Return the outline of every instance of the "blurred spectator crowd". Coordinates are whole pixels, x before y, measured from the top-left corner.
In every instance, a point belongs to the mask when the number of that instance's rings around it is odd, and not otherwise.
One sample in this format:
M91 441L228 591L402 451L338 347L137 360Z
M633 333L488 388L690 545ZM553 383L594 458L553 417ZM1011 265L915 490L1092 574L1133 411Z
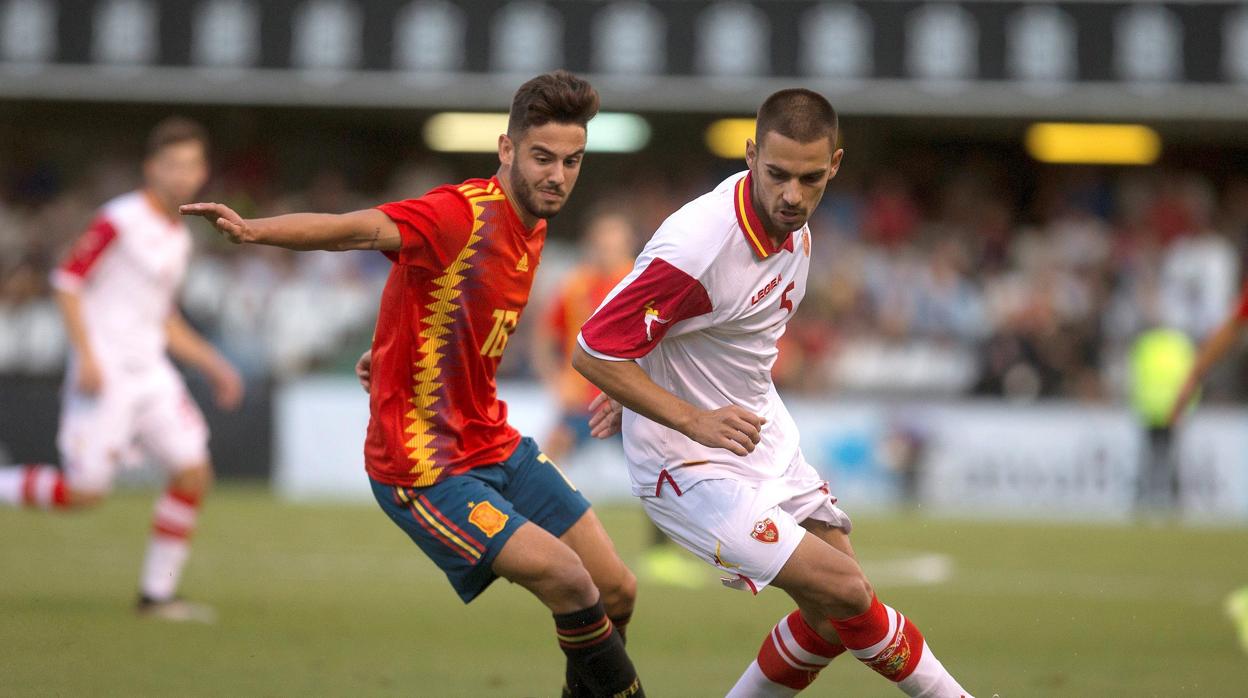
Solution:
M830 187L811 224L815 241L808 294L784 339L775 375L783 389L827 395L1002 396L1019 400L1060 397L1089 401L1113 399L1122 392L1127 346L1139 332L1161 324L1182 329L1199 342L1231 310L1238 294L1242 251L1248 248L1248 179L1212 180L1196 172L1160 169L1039 168L1021 180L1008 164L973 151L955 168L944 167L919 152L903 168L846 170ZM208 228L193 223L198 248L185 287L182 306L189 319L252 376L286 379L314 370L346 370L368 344L389 262L377 253L292 253L270 248L235 248L216 238ZM102 201L137 185L135 162L99 162L66 187L29 178L0 189L0 373L56 373L64 363L65 342L47 274ZM343 174L330 168L311 175L302 191L280 191L264 176L263 167L242 162L222 168L203 198L230 203L247 217L303 210L339 212L411 196L459 176L442 163L428 162L398 168L383 192L357 193ZM665 216L733 170L704 171L671 187L660 163L577 195L594 199L554 222L533 302L540 308L579 255L576 234L604 207L631 217L639 247ZM529 341L511 341L503 370L508 377L533 378ZM528 334L540 315L532 310L518 332ZM1212 385L1211 394L1230 393L1234 386Z

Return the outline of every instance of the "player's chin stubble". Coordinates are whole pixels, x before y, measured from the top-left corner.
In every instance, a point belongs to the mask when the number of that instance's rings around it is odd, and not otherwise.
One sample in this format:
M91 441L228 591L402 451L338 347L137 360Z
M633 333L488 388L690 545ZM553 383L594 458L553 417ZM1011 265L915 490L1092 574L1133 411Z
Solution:
M540 219L551 219L559 213L562 207L562 203L552 204L545 206L538 200L533 187L521 177L513 174L512 179L512 189L516 194L522 207L531 215Z

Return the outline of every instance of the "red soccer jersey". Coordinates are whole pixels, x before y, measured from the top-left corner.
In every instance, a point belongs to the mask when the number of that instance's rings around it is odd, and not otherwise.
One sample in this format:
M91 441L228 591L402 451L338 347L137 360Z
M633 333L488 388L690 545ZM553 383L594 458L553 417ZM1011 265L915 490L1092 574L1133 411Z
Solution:
M508 458L519 442L520 434L507 423L507 406L497 398L495 376L505 346L527 302L545 237L545 221L527 231L507 199L496 178L439 187L419 198L379 206L401 230L401 250L385 253L394 263L383 293L372 351L370 420L365 448L366 470L374 480L395 486L424 487L476 467L498 463Z

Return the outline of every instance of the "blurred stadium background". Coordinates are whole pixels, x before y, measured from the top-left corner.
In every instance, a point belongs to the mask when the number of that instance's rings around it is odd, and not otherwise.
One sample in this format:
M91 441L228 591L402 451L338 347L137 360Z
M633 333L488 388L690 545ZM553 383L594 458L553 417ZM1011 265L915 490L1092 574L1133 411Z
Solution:
M739 168L751 112L771 90L799 84L823 91L841 111L845 164L812 223L817 274L784 342L775 378L803 428L804 449L860 521L855 540L876 582L921 620L947 664L981 696L1244 695L1248 669L1220 603L1248 577L1248 364L1236 356L1212 374L1198 411L1176 436L1183 499L1177 512L1133 512L1149 418L1133 407L1132 346L1144 331L1167 326L1199 343L1236 304L1248 241L1248 5L1228 2L927 2L475 0L0 0L0 462L56 460L54 435L66 341L46 277L100 202L136 186L143 135L160 117L177 112L203 121L213 137L214 176L204 195L249 215L352 210L494 171L497 118L524 77L558 66L588 75L603 94L604 114L591 125L591 153L571 205L552 223L534 300L505 357L503 393L519 426L539 438L555 420L553 401L537 381L532 337L594 214L624 212L642 242L672 210ZM247 373L249 394L241 413L208 413L222 487L208 506L187 586L223 612L215 629L135 626L125 612L149 504L128 494L95 513L56 519L0 510L0 693L552 695L561 661L536 604L509 589L462 610L433 567L369 506L360 453L367 406L349 371L370 338L387 262L376 253L300 254L230 247L202 226L182 303L187 316ZM786 603L776 592L751 601L715 587L700 592L645 585L630 644L652 695L723 695ZM637 555L644 537L617 451L603 444L568 457L569 474L591 494L626 554ZM813 695L876 695L886 690L848 661L815 685ZM140 489L151 476L141 470L127 478Z

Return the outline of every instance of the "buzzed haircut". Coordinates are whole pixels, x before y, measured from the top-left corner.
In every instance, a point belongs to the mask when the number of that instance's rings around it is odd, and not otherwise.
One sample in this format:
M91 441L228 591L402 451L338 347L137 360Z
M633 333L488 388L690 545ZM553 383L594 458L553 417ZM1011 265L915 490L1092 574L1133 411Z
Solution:
M157 123L149 133L146 145L145 156L150 158L169 146L186 142L199 142L207 151L208 145L207 131L198 123L190 119L179 116L170 116Z
M838 128L838 117L835 110L825 97L811 90L800 88L792 88L776 92L767 98L759 108L756 120L755 142L761 142L766 134L773 131L800 143L809 143L828 137L835 145Z
M589 82L576 76L565 70L558 70L553 72L540 75L524 83L515 93L509 115L507 134L514 140L519 140L528 129L552 122L566 124L575 124L585 127L598 112L600 101L598 93Z

